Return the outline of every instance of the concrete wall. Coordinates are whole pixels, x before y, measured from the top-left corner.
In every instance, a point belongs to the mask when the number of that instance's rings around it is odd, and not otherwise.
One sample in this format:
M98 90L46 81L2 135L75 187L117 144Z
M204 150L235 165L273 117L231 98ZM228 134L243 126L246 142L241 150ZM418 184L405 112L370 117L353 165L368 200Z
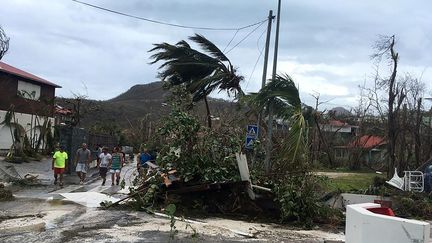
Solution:
M422 221L413 220L377 214L371 212L366 209L371 208L376 208L381 206L379 204L369 203L365 203L363 204L356 204L347 206L346 221L346 243L404 243L408 242L423 243L429 242L430 232L430 224Z
M370 203L374 203L375 200L386 201L391 201L391 198L374 195L353 194L351 193L342 193L338 196L336 196L328 200L326 203L327 204L332 207L342 209L346 208L348 205L357 204Z
M0 125L0 150L9 150L12 144L12 138L10 133L10 129L9 127L4 125ZM18 124L22 126L28 136L30 137L31 128L32 116L29 114L20 113L16 112L15 115ZM0 122L2 122L7 112L8 111L2 110L0 110ZM40 118L39 121L40 125L42 125L44 121L44 119ZM51 123L54 124L54 118L49 118L50 121L51 119ZM34 131L34 132L38 133L39 129L36 127ZM35 116L33 116L33 123L35 123Z

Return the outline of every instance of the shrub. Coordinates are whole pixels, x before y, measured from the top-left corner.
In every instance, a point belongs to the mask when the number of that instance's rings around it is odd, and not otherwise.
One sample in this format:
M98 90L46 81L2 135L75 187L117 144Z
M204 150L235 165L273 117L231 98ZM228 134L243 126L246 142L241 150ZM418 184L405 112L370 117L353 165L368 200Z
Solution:
M340 212L336 212L325 205L319 200L323 189L326 183L326 178L306 173L304 174L291 175L276 183L274 189L276 196L277 203L280 204L281 216L281 220L284 222L288 222L293 221L307 228L311 228L315 222L328 222L336 224L340 221L342 215Z
M396 215L402 217L409 218L426 219L430 220L432 217L432 197L427 194L423 193L408 193L404 192L399 194L392 197L393 201L393 209Z

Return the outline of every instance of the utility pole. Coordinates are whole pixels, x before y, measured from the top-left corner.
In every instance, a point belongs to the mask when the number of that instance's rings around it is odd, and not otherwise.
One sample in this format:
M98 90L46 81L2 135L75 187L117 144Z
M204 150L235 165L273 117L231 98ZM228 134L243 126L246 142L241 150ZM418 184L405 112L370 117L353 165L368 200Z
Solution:
M265 49L264 58L264 62L262 80L262 84L261 88L265 87L267 72L268 58L269 54L269 50L271 34L272 21L274 17L273 15L273 11L271 10L269 10L268 20L268 24L267 31Z
M267 77L267 68L268 62L269 50L271 34L272 21L274 17L273 15L273 11L269 9L268 22L267 32L265 45L264 60L263 71L262 78L262 82L261 89L265 86ZM258 135L260 135L260 130L259 128L261 119L263 115L263 112L260 112L258 115L257 128L258 126Z
M272 105L273 101L271 100L270 99L268 106L268 124L267 141L266 152L265 163L265 167L266 173L270 173L271 167L271 160L272 141L273 119L273 109ZM280 25L281 0L278 0L278 4L276 28L275 44L274 51L273 69L272 76L272 82L276 77L277 62L278 50L279 35Z

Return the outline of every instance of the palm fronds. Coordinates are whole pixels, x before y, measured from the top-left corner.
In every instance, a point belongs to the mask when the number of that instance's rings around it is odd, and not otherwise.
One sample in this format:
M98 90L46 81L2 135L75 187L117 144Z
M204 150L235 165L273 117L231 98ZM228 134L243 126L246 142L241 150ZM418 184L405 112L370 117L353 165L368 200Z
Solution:
M209 93L218 89L227 91L236 95L243 94L240 84L244 77L237 75L235 67L234 69L229 60L218 47L202 35L197 34L188 38L200 46L208 55L192 48L187 42L183 40L174 45L166 43L157 44L148 52L156 52L149 58L153 59L152 64L163 61L159 68L161 70L159 76L164 80L166 80L175 85L182 83L186 83L191 93L202 91L199 93ZM202 99L202 95L196 95L196 98ZM224 62L227 62L227 66Z
M213 43L207 39L203 36L198 34L194 35L196 36L192 36L188 38L193 41L198 44L199 44L199 46L209 53L214 57L221 61L226 61L230 63L231 64L229 60L223 52Z
M275 79L270 82L257 93L248 94L242 98L242 101L247 103L256 112L266 111L266 107L271 104L275 116L284 120L289 124L288 136L282 141L282 146L283 148L279 156L283 164L279 163L279 169L284 170L294 164L305 164L302 162L307 162L308 149L307 130L307 123L302 113L302 106L298 90L294 82L290 76L286 74L281 75L277 75Z
M298 90L295 85L294 81L288 75L284 74L285 75L276 75L276 79L270 82L257 93L252 93L247 95L242 98L244 102L250 104L252 108L256 111L266 111L267 104L271 103L273 107L273 111L276 117L286 120L290 119L294 112L301 110L301 103Z
M14 124L15 120L15 108L13 104L12 104L8 110L6 112L5 117L4 115L3 121L0 122L0 125L5 125L10 127L13 122Z
M159 62L163 62L159 67L159 77L163 80L169 82L171 86L183 84L193 96L193 101L197 101L205 99L212 92L218 90L223 90L227 91L228 95L232 94L236 97L243 94L240 83L244 78L237 74L237 70L233 67L230 61L222 51L213 43L201 35L197 34L188 38L203 49L205 53L199 51L192 48L189 43L183 40L174 45L166 43L157 44L149 51L154 53L150 58L152 59L151 64ZM207 111L208 115L211 112Z

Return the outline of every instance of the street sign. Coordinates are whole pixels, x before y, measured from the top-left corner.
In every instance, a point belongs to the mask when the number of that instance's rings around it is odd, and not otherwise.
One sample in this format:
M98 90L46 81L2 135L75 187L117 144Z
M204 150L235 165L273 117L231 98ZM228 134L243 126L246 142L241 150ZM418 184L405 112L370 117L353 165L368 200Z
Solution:
M256 140L256 138L252 137L246 136L246 141L245 148L248 149L253 149L254 144Z
M258 126L256 125L248 125L247 128L247 136L253 137L257 138L258 134Z
M253 124L249 125L247 127L246 139L245 146L246 149L253 149L254 144L258 137L258 126Z

